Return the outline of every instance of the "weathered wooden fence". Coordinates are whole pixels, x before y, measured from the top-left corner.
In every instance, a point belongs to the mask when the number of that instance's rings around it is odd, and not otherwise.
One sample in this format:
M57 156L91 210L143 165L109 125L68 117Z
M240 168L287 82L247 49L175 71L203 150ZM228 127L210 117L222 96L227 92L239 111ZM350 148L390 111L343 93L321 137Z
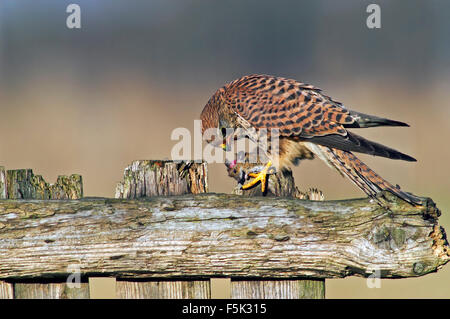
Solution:
M298 192L295 187L281 188L275 184L290 179L289 175L271 177L270 188L274 194L290 197L253 197L208 193L207 166L203 163L175 163L164 161L136 161L126 169L124 180L116 189L116 199L90 198L55 200L34 200L33 196L47 192L21 191L36 187L33 178L20 178L21 184L15 183L17 172L0 170L0 189L16 189L5 194L22 194L21 199L0 200L0 298L87 298L92 297L144 298L324 298L325 278L340 278L353 275L367 277L376 273L382 278L417 277L436 271L448 262L450 255L445 233L438 221L440 213L431 199L424 199L424 206L416 207L385 193L387 210L366 199L338 201L313 201L294 198ZM83 190L79 182L58 191L62 198L71 198L71 187ZM275 194L280 189L288 189L289 193ZM106 293L99 292L102 284L106 287ZM77 277L82 281L76 286Z

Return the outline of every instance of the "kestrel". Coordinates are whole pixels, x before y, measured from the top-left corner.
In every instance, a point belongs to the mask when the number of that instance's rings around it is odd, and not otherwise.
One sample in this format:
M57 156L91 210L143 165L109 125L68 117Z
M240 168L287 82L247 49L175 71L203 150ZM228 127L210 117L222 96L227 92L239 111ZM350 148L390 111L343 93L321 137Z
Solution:
M263 193L267 175L292 164L297 164L299 160L317 157L349 179L370 197L377 199L376 195L381 191L388 191L412 204L420 204L420 199L401 190L399 186L394 186L378 175L351 152L359 152L398 160L417 161L410 156L375 142L366 139L347 130L351 128L363 128L381 126L409 126L408 124L362 113L347 109L339 102L324 94L321 89L295 80L265 75L249 75L235 80L221 88L211 97L201 113L202 131L211 128L218 128L223 135L222 144L224 150L231 142L233 136L227 136L227 128L248 130L253 129L258 130L267 129L269 136L271 129L279 129L279 154L278 165L273 166L274 161L271 157L269 144L266 165L256 167L245 175L255 178L241 187L246 190L261 181ZM246 134L236 138L250 137ZM215 147L220 144L215 140Z

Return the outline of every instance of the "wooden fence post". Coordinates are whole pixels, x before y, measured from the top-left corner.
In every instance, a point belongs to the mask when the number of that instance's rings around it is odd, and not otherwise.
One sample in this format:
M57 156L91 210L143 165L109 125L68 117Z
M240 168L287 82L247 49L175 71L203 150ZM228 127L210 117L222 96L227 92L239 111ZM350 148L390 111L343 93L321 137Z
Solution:
M187 161L177 163L165 160L136 160L124 169L124 174L123 181L119 182L116 187L115 198L124 199L139 199L157 196L171 195L196 194L208 192L208 187L207 164ZM181 281L150 281L148 282L118 281L116 286L118 298L132 299L151 298L176 299L209 299L211 295L209 281Z
M0 167L0 199L6 199L7 197L7 187L6 180L7 180L5 168L1 166Z
M52 184L47 183L40 175L34 175L32 169L6 170L0 165L0 199L37 199L41 200L48 199L77 199L82 198L83 194L82 177L76 174L69 176L58 176L56 183ZM0 299L24 299L33 299L88 298L87 284L80 284L80 289L71 289L67 287L65 283L14 283L0 281ZM5 226L0 221L0 230Z
M197 163L190 161L175 163L171 161L147 160L135 161L124 170L124 180L117 184L116 189L115 198L132 199L136 199L148 197L159 196L206 193L208 192L207 167L207 163Z
M83 192L82 179L81 175L75 174L68 176L58 176L56 183L50 184L45 181L41 175L35 175L31 169L7 170L0 166L0 199L31 199L46 200L51 199L55 200L60 199L79 199L83 197Z
M13 284L7 282L1 281L0 282L0 299L14 299L14 293Z
M325 298L325 279L310 280L304 279L298 279L294 280L272 280L232 281L232 298L247 299L267 298L272 299L321 299ZM315 200L323 200L324 198L321 191L314 189L310 189L306 192L302 192L296 187L293 175L291 169L287 169L270 176L267 182L267 191L265 196L269 196L295 198ZM260 184L248 190L244 191L237 187L233 190L233 194L237 194L243 196L263 196ZM236 179L236 172L232 172L227 166L229 176ZM246 169L252 168L251 164L247 164ZM262 165L260 162L253 165Z

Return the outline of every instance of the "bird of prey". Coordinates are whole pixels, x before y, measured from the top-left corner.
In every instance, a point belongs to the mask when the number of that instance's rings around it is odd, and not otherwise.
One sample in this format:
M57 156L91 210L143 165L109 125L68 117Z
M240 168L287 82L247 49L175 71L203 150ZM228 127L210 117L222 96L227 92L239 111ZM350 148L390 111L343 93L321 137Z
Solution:
M364 153L403 161L417 161L410 156L375 142L366 139L350 131L351 128L364 128L380 126L410 126L405 123L362 113L347 109L339 102L326 95L317 87L290 79L266 75L249 75L235 80L219 89L210 99L201 113L202 131L217 127L222 134L222 146L225 150L233 138L226 135L227 128L237 129L256 130L267 129L270 135L270 130L275 128L279 130L279 157L277 167L273 167L269 144L267 164L252 169L246 176L255 178L241 187L247 189L261 182L263 193L266 181L266 175L286 167L292 163L296 164L299 160L317 157L349 179L370 197L376 199L379 192L387 191L414 205L420 204L420 199L409 193L402 191L398 185L393 185L381 177L355 156L353 152ZM244 134L241 138L250 136Z

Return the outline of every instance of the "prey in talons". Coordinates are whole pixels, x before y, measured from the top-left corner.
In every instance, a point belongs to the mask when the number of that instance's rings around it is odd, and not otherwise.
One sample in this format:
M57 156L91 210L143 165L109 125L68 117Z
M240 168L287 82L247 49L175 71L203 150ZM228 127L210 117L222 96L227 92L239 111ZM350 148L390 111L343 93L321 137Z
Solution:
M276 168L272 164L270 160L264 165L251 165L247 163L238 163L235 159L234 161L225 163L227 167L228 173L230 177L234 177L238 182L238 186L240 189L247 190L254 187L260 182L261 187L261 191L264 195L267 189L268 175L276 174ZM254 178L251 180L249 179Z

